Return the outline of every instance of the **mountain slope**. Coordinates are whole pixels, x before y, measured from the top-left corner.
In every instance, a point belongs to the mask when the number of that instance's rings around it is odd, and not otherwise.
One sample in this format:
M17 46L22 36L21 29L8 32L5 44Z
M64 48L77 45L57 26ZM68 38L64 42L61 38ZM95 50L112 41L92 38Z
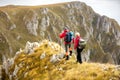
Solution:
M28 41L40 41L43 39L48 39L52 41L54 41L60 44L59 34L63 29L66 24L72 31L76 32L76 31L80 32L81 36L87 40L87 46L84 52L87 56L88 54L87 60L89 61L96 62L100 62L107 63L107 62L116 64L120 64L120 58L119 60L120 52L120 27L115 20L109 18L105 16L101 16L93 11L92 8L81 2L67 2L69 3L54 4L50 5L38 6L12 6L0 7L0 32L2 35L0 45L4 44L3 48L5 48L0 50L0 57L2 57L2 55L6 55L8 57L12 57L19 48L24 48L24 44ZM6 41L6 43L3 43L3 41Z
M4 62L2 66L2 80L112 80L119 80L120 78L120 66L116 65L107 64L93 63L89 63L83 62L83 64L76 63L75 60L76 60L74 56L73 57L74 53L72 56L70 59L71 60L66 61L64 57L64 51L62 47L60 47L60 45L54 42L50 42L46 40L43 41L38 44L40 45L36 47L34 46L33 48L29 48L31 44L32 45L37 43L28 43L27 41L26 47L28 47L22 50L12 58L8 59L9 60L4 60ZM28 52L27 54L26 51L26 50L30 50ZM32 49L33 51L32 53L30 52ZM53 48L56 47L58 48Z

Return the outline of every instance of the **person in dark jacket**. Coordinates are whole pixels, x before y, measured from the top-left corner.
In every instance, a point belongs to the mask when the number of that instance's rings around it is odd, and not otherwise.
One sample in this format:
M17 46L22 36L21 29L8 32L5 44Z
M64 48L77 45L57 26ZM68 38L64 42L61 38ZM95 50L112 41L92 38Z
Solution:
M69 60L69 51L71 56L72 54L71 41L70 42L66 42L65 39L66 34L71 31L67 30L69 29L65 27L63 32L61 33L60 33L59 37L62 38L64 38L65 49L66 55L66 60Z
M82 63L82 60L81 53L83 50L83 48L80 48L79 45L79 41L81 38L79 33L77 31L75 34L75 37L73 41L74 45L74 49L75 49L77 53L76 58L77 58L77 62Z

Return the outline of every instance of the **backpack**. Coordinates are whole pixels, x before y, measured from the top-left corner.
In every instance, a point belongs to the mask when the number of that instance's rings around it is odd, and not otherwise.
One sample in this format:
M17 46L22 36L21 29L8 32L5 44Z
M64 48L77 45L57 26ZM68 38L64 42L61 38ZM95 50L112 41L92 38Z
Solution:
M71 32L67 32L64 39L65 42L71 42L72 40L72 36Z
M86 41L84 39L80 38L79 40L78 47L80 49L84 49L86 45Z

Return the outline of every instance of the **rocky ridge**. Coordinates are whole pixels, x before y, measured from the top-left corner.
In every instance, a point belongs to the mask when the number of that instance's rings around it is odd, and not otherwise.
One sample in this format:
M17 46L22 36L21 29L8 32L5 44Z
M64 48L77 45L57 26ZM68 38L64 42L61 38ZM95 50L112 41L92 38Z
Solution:
M117 22L113 19L109 18L105 16L102 16L94 12L92 8L84 3L80 2L67 2L69 3L54 4L50 5L38 6L14 6L0 7L0 39L1 39L0 44L1 46L0 51L1 63L2 61L2 56L5 55L6 57L10 57L14 56L16 51L17 51L21 48L23 49L27 41L32 41L32 42L36 41L38 42L44 39L48 39L52 41L54 41L60 44L59 34L63 29L66 25L74 32L80 32L81 36L85 39L87 40L87 46L84 52L82 53L88 54L86 55L90 57L88 61L97 62L107 63L120 64L119 55L120 57L120 27Z
M120 78L120 66L118 65L105 64L95 63L87 63L84 61L83 60L83 64L80 64L75 62L76 60L74 56L75 55L74 53L70 59L71 60L66 61L64 58L64 50L58 43L47 41L49 40L44 40L41 42L27 42L25 47L23 50L17 51L14 57L13 58L5 59L4 57L4 61L2 66L0 69L2 72L2 76L0 76L0 79L5 80L23 80L23 79L27 80L31 79L36 80L69 80L74 80L72 79L79 80L77 79L83 80L87 79L88 80L94 79L95 80L119 80ZM84 55L83 53L82 57Z

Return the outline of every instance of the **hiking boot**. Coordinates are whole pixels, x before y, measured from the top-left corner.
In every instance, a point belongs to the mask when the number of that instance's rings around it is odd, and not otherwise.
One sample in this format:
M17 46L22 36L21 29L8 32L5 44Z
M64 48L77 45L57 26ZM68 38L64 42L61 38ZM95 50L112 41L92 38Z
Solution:
M82 64L82 61L77 60L76 62Z
M67 60L69 60L69 56L67 54L66 59Z
M72 51L70 51L70 56L72 56Z
M82 64L82 61L79 61L80 64Z

